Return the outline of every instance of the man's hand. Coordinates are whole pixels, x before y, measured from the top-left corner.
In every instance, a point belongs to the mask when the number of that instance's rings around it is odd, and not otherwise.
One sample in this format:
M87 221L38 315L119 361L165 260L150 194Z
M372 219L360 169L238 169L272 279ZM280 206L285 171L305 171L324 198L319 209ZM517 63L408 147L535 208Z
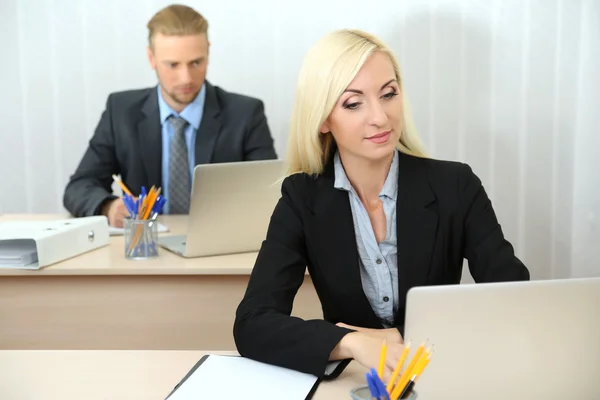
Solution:
M122 228L124 225L124 220L129 214L122 198L116 198L118 199L111 200L104 204L101 211L103 215L107 216L109 225L118 228Z
M378 338L382 340L386 339L388 343L403 343L403 339L398 329L394 328L381 329L377 329L358 327L342 323L337 323L336 326L337 326L353 330L373 336Z

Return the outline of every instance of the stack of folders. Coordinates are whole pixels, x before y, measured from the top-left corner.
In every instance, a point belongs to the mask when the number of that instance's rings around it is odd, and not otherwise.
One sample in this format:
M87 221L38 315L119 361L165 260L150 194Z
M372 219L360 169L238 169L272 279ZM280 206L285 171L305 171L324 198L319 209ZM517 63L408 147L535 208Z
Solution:
M20 220L10 221L0 223L0 268L7 268L36 270L59 262L98 248L108 244L107 218L103 216L90 216L79 218L68 218L60 220L38 220L24 221Z
M18 268L26 267L30 265L38 262L38 256L36 242L31 239L14 239L12 240L4 240L0 241L0 265L9 268L11 267Z

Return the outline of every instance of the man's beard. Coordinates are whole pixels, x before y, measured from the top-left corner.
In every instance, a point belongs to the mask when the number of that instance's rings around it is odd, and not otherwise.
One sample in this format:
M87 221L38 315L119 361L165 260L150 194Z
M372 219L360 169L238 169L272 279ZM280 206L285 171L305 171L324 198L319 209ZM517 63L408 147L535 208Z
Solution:
M185 95L185 97L183 97L179 95L175 92L169 92L167 91L168 96L173 100L179 104L182 105L187 105L191 103L197 96L200 90L201 89L199 89L194 92L188 96L189 95Z

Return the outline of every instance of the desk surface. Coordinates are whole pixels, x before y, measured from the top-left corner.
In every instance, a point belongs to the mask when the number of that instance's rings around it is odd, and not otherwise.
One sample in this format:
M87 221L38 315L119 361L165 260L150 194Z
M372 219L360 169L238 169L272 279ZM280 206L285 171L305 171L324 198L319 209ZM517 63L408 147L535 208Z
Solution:
M0 365L4 366L0 375L0 397L13 400L76 400L109 400L163 400L205 352L198 351L17 351L0 351ZM349 390L364 383L364 369L353 361L335 381L321 383L313 400L338 399L350 399Z
M159 257L152 260L125 260L124 255L124 241L122 236L112 236L109 245L44 268L39 270L29 270L0 268L0 276L19 275L170 275L250 275L257 255L257 252L187 259L161 248L159 250ZM7 214L0 216L0 222L23 220L52 220L69 218L68 215L50 214ZM159 235L172 235L185 233L185 216L160 216L159 221L168 227L170 231Z

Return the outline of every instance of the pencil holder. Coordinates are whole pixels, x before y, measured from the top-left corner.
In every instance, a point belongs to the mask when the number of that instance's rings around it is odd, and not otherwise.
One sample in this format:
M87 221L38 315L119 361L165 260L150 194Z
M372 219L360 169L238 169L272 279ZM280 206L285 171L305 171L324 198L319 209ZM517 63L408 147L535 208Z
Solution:
M141 260L154 258L158 256L158 234L157 227L158 223L154 220L147 220L126 218L124 222L124 247L126 259Z
M352 389L350 393L352 400L374 400L370 393L369 387L366 385ZM414 389L406 399L411 400L416 400L418 396Z

